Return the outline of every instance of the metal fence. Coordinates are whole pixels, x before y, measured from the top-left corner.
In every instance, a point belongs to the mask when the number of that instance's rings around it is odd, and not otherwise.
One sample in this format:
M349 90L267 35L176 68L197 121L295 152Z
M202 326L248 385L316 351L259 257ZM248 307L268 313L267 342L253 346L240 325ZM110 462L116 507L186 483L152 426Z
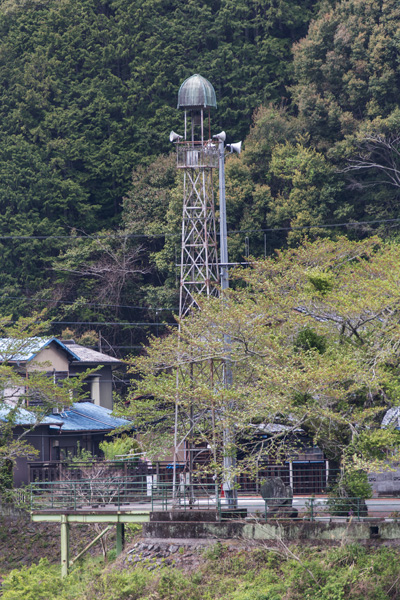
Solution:
M35 482L60 481L66 479L86 479L91 469L102 475L104 479L111 477L156 477L158 481L172 484L173 476L173 464L167 461L161 461L150 463L139 460L122 460L116 461L96 460L80 463L75 460L73 464L63 461L40 462L36 461L29 463L29 482ZM244 494L259 494L262 480L271 477L280 477L285 485L291 487L295 495L301 494L310 496L314 494L326 494L337 478L339 470L331 465L325 460L300 460L291 462L287 461L282 463L267 462L260 464L256 472L252 474L240 474L237 478L239 493ZM204 464L196 462L193 476L193 480L200 484L214 486L214 481L212 474L204 471ZM183 473L187 474L187 462L177 462L176 469L178 474Z
M287 500L287 498L272 498L264 499L265 505L263 514L256 513L257 517L265 521L284 520L299 520L315 522L337 520L349 522L353 521L386 520L400 522L400 499L372 499L366 500L359 497L330 497L308 497Z
M259 493L261 485L263 480L272 477L279 477L285 485L291 487L294 495L315 495L327 493L332 486L336 481L340 472L338 468L329 465L328 461L323 460L317 461L305 460L300 462L269 463L260 465L256 475L252 475L240 474L237 479L238 486L241 493L248 493L252 494Z
M218 486L203 484L186 484L180 483L174 486L170 483L160 482L155 482L147 477L136 478L104 479L83 479L66 481L44 482L35 482L30 485L30 505L32 511L51 510L88 510L105 508L118 510L125 509L129 506L136 509L143 508L149 510L167 510L176 508L185 509L217 509L219 500Z
M160 508L163 510L177 509L184 510L206 510L213 509L215 510L219 508L220 500L219 486L214 484L200 483L196 483L188 484L180 483L174 486L171 482L152 485L152 511Z

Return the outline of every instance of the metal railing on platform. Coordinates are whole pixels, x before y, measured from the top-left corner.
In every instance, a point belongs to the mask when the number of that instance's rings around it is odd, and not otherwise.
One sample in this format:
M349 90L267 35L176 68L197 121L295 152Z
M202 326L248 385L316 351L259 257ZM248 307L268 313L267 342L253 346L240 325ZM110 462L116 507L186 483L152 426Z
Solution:
M147 506L147 510L167 510L177 508L184 509L216 509L219 501L218 488L214 485L194 483L190 484L180 483L174 486L168 482L155 482L144 475L144 478L98 479L85 479L47 482L35 482L30 485L30 503L32 511L49 510L76 510L110 508L120 510L129 506L137 508L142 508Z
M256 516L266 521L275 520L284 520L325 521L337 520L352 521L364 521L382 519L400 522L400 499L372 499L366 500L359 497L327 497L323 498L313 497L301 497L288 500L287 498L272 498L264 499L265 507L263 515L257 514Z
M400 522L400 499L391 498L365 500L361 498L299 496L292 498L273 498L263 499L258 495L251 496L238 494L237 503L224 498L217 484L191 483L179 483L174 486L171 482L159 482L146 476L142 478L86 479L50 482L35 482L30 485L30 505L32 511L47 511L116 510L120 511L141 510L150 511L185 510L214 510L218 512L220 521L229 518L255 518L259 520L288 520L328 521L335 519L350 521L363 521L373 519L382 519Z
M30 485L30 498L31 510L56 510L60 509L75 510L89 508L113 507L120 510L123 505L151 502L151 491L145 477L138 481L137 477L133 479L109 479L97 480L86 479L46 482L35 482Z

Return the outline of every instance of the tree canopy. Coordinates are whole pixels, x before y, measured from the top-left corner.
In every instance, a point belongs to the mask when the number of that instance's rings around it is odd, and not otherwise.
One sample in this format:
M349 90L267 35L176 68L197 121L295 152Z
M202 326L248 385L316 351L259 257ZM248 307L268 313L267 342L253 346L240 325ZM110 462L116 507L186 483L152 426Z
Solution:
M232 194L228 203L237 210L231 221L234 229L249 229L254 253L262 254L262 241L259 234L250 232L256 227L240 213L254 207L258 228L278 230L267 234L267 252L288 243L294 246L303 235L333 235L329 228L320 230L321 226L360 221L361 227L347 229L349 236L359 238L377 231L373 222L396 219L398 215L399 197L397 181L399 144L398 87L399 47L397 25L399 6L394 0L384 2L353 0L344 0L330 5L324 3L315 19L311 21L307 35L293 46L294 74L287 86L288 100L285 105L267 105L257 110L239 166L226 169L232 180ZM391 225L382 222L379 233L385 236L391 233ZM261 206L261 219L257 213ZM345 226L338 231L346 232Z
M241 138L247 133L254 109L260 104L282 96L292 71L291 44L305 34L309 20L319 5L318 0L281 0L275 3L254 1L206 0L202 2L151 0L128 2L124 0L84 0L78 4L72 0L54 1L1 0L0 6L0 236L21 236L15 239L1 238L3 288L0 303L4 312L28 310L24 302L48 285L55 286L50 263L59 250L71 246L67 238L76 227L86 235L118 226L123 198L129 190L132 170L168 150L168 131L181 127L182 118L176 107L178 89L184 79L197 71L211 80L216 89L219 107L214 119L215 129L227 128L233 137ZM56 236L44 241L41 236Z
M221 456L222 431L235 430L235 445L244 452L241 467L246 469L265 449L256 444L248 444L249 437L254 436L260 423L285 425L288 431L305 430L328 457L351 468L377 469L394 455L399 443L399 433L381 429L382 418L389 407L397 406L400 399L398 342L400 333L398 318L400 295L399 280L400 250L396 244L386 244L377 238L355 243L342 238L336 242L326 239L303 243L296 249L278 253L276 257L252 262L250 268L236 272L242 286L223 294L223 299L201 300L201 311L182 321L180 333L172 331L167 337L152 339L146 355L136 360L134 369L139 378L131 396L130 406L126 410L140 427L161 430L165 436L171 435L176 402L181 414L179 425L181 438L188 435L188 426L194 423L195 437L211 446L215 457ZM231 364L233 383L227 386L218 378L222 367ZM157 437L158 453L161 440Z
M241 262L246 255L270 256L276 248L295 247L306 235L311 239L345 233L352 239L361 239L377 231L384 237L391 236L398 217L398 163L399 143L397 2L298 0L258 1L205 0L201 3L157 0L83 0L78 7L71 0L38 2L3 0L0 4L0 172L0 243L3 283L0 306L5 313L28 314L34 306L48 306L57 335L69 324L80 335L88 328L99 328L113 346L136 346L163 321L171 322L176 306L176 282L181 213L181 183L169 152L168 131L181 131L182 116L176 109L177 92L182 81L196 71L208 78L216 89L218 108L212 115L213 131L227 130L229 141L244 139L244 153L226 160L227 199L230 261ZM341 225L361 221L358 227ZM114 286L118 273L125 273Z

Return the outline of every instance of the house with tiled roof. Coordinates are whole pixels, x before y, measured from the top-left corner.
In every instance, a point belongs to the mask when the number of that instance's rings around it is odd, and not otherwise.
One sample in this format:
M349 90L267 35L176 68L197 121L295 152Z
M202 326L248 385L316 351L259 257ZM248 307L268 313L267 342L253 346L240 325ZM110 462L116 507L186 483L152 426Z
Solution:
M113 416L111 410L94 404L90 402L78 402L58 413L43 417L38 424L35 416L29 409L19 408L13 416L14 427L13 431L16 438L25 433L25 440L39 453L33 462L24 457L17 458L13 471L15 488L37 479L56 479L59 465L76 454L78 448L88 451L94 456L100 456L99 445L104 440L110 440L109 435L113 430L123 427L128 429L132 428L132 423L124 419ZM5 404L0 408L0 421L6 422L12 407Z
M11 411L14 425L13 432L16 439L24 433L24 439L37 450L38 454L33 464L25 458L18 458L14 470L14 485L18 486L34 479L39 472L49 475L51 466L75 455L78 448L86 450L94 456L100 456L99 445L113 429L123 426L132 426L128 421L112 416L113 400L113 371L122 367L122 363L116 358L83 346L72 340L60 340L56 338L33 337L22 341L0 338L0 361L13 366L23 377L23 385L5 385L1 391L2 397L0 404L0 421L6 422ZM40 397L36 400L26 393L29 388L29 376L36 371L44 372L57 383L64 379L78 376L90 369L94 370L85 378L83 386L84 401L76 402L70 406L55 410L38 421L32 409L41 403ZM15 410L20 396L24 396L24 406Z
M86 379L83 389L88 399L98 406L110 409L113 407L113 388L112 379L114 370L119 368L123 365L118 359L101 352L96 351L81 345L72 340L61 340L54 338L33 337L22 341L18 340L13 349L13 340L0 337L0 362L5 360L26 376L26 382L29 386L29 373L36 371L44 371L56 382L63 379L80 375L88 369L97 369ZM17 396L24 393L24 389L12 387L3 390L3 399L10 402Z

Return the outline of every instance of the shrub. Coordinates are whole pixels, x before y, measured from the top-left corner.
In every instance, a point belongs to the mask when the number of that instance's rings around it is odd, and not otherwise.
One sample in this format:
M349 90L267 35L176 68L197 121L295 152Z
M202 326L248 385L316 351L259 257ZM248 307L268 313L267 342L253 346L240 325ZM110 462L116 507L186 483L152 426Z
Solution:
M136 440L125 434L109 442L104 441L99 444L99 448L103 451L104 455L107 460L112 460L119 456L133 454L140 452L140 446Z
M49 600L58 594L60 586L60 579L59 568L50 567L47 559L41 559L38 564L33 565L29 567L24 567L20 570L14 569L5 577L2 587L2 600Z
M362 471L352 471L344 475L332 488L329 494L328 505L330 511L332 515L343 516L349 516L353 515L366 516L368 511L364 500L372 497L372 489L366 473Z

